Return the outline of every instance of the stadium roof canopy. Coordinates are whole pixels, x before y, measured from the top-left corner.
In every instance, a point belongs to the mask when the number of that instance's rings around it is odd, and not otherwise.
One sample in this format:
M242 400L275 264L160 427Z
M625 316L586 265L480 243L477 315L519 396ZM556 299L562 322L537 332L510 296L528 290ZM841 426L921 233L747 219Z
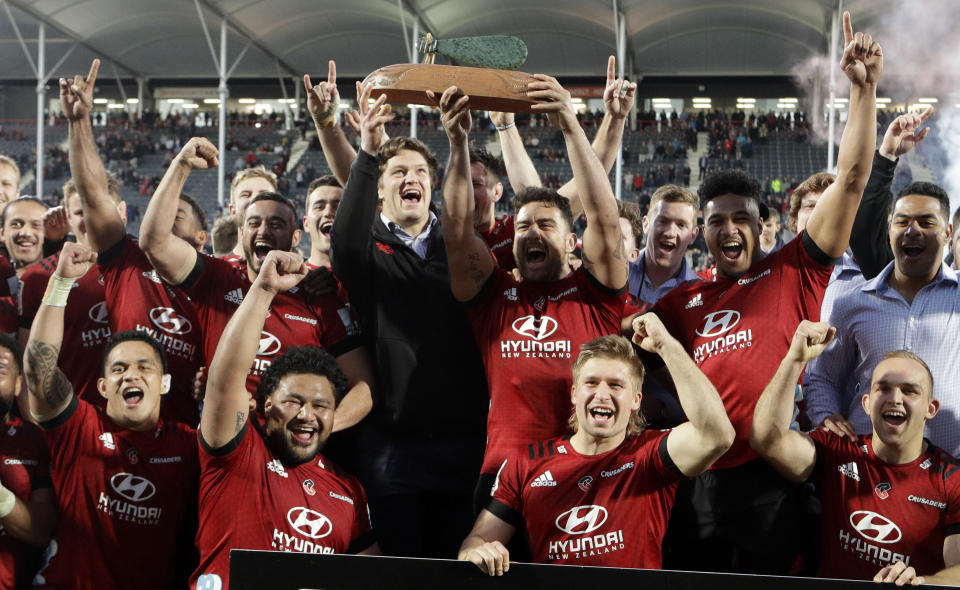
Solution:
M36 79L35 71L18 38L18 31L35 63L40 22L45 23L45 73L57 77L86 71L94 55L106 59L100 75L120 77L218 79L211 48L219 52L221 22L227 21L227 68L236 65L230 78L287 78L304 73L325 76L327 59L336 59L341 77L362 77L380 66L409 61L403 22L410 37L415 19L421 32L429 31L439 38L495 34L517 35L527 43L530 55L522 70L569 76L603 75L606 57L617 52L613 0L0 0L0 79ZM618 0L626 31L626 53L633 75L788 75L792 66L811 54L826 53L835 0ZM891 6L892 0L846 0L858 28ZM209 40L201 23L201 14L209 32Z

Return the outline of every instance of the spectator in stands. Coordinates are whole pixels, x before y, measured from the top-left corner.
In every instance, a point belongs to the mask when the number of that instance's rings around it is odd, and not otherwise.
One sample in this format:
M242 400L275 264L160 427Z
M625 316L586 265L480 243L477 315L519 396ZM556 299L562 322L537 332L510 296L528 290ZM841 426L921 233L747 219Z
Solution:
M264 414L262 424L253 416L245 374L258 355L258 344L276 296L297 286L308 273L301 255L274 250L267 254L254 283L224 329L222 339L211 362L203 412L198 433L201 465L199 508L200 528L196 539L201 561L190 582L198 589L229 587L229 553L234 548L322 553L380 554L372 533L365 493L357 480L319 454L333 430L336 410L347 390L347 379L330 353L313 346L291 348L272 362L255 394ZM304 536L304 529L317 533Z
M320 135L327 162L340 181L347 181L331 234L333 269L351 295L351 307L360 319L364 342L379 361L376 366L380 388L375 408L360 433L358 474L369 496L373 520L383 552L389 555L450 557L472 525L471 501L482 455L488 398L482 363L464 313L451 294L441 225L430 205L436 163L428 147L411 138L384 139L382 126L393 117L384 97L368 109L369 88L360 98L361 148L350 167L353 150L336 121L338 100L335 64L330 61L327 80L315 86L304 76L309 110ZM450 392L457 392L456 403L450 404Z
M790 428L793 412L794 387L806 364L824 351L837 329L826 323L800 322L786 355L756 405L750 436L751 446L784 477L794 482L814 481L823 503L822 546L819 575L828 578L871 579L875 582L895 582L898 586L923 584L956 585L960 580L960 463L924 438L924 424L937 417L940 404L933 391L936 381L928 365L914 353L904 350L884 353L871 372L870 382L857 402L869 416L870 430L858 437L839 437L820 428L806 434Z
M0 206L4 205L8 202L17 198L20 192L20 171L16 162L7 156L0 154Z
M851 242L851 249L866 278L871 279L881 272L894 258L888 235L890 204L893 199L891 188L899 157L907 153L923 141L929 132L929 127L921 128L933 111L933 107L929 107L922 113L911 112L896 117L887 128L882 141L874 156L870 178L864 193L864 199L858 211Z
M33 574L30 569L40 548L46 546L56 525L56 500L49 474L49 455L41 431L28 420L23 419L17 412L18 398L28 395L23 389L21 376L22 350L13 337L3 333L0 337L0 424L4 432L0 436L0 529L4 534L0 535L0 588L9 589L27 587Z
M264 192L278 192L277 177L274 173L267 170L262 166L255 166L243 170L235 174L231 183L230 192L230 213L239 218L241 212L246 211L247 206L252 198ZM238 235L238 242L230 256L225 257L235 265L244 259L243 247Z
M664 566L705 571L786 572L796 558L798 535L783 535L782 530L800 530L799 517L796 513L798 488L788 485L750 450L747 441L753 406L790 343L781 327L818 315L822 297L832 271L833 260L844 252L868 172L876 131L875 93L883 64L879 44L870 42L870 35L854 37L848 13L844 14L844 31L847 44L840 65L851 82L850 115L840 144L839 179L821 196L802 235L768 257L759 247L760 184L740 171L721 172L709 177L700 188L706 243L718 267L714 280L682 285L660 299L654 309L718 389L738 435L733 447L719 460L710 476L681 485L665 545ZM751 367L750 371L731 370L731 367ZM727 345L726 333L735 338Z
M23 359L31 412L44 430L51 455L51 474L57 494L58 524L45 562L33 585L48 588L166 589L174 585L176 542L190 495L196 492L197 450L196 432L183 425L160 421L161 398L171 387L164 352L155 340L139 331L114 334L101 364L100 392L108 401L104 412L77 398L57 364L61 350L65 308L74 283L96 259L96 252L79 244L65 244L47 293L33 323Z
M441 119L450 143L448 174L443 190L445 207L444 233L450 267L450 282L454 297L466 306L485 365L490 389L490 410L487 421L488 438L477 498L489 495L497 469L505 458L532 441L563 434L569 414L569 380L564 370L572 348L599 336L619 332L628 273L617 214L617 207L608 178L577 120L568 92L553 78L538 74L528 87L528 96L541 101L533 105L534 112L547 113L551 124L562 132L587 224L582 240L583 267L573 272L567 256L577 247L569 201L555 191L537 187L525 187L515 198L516 213L513 252L522 280L498 267L485 242L475 233L475 206L471 197L468 138L471 123L469 99L452 86L440 98Z
M644 369L628 340L620 336L607 336L584 343L574 365L570 398L575 411L569 420L573 435L532 444L541 451L512 453L499 467L497 484L487 505L462 545L457 559L470 561L490 575L501 575L509 569L509 555L505 546L518 527L526 531L534 562L542 563L660 569L661 545L678 480L700 474L732 444L734 433L715 388L653 313L636 318L634 342L644 350L661 357L674 379L689 421L668 432L645 430L639 410ZM616 538L616 542L585 549L582 543L590 538L585 531L605 540ZM592 522L589 532L582 529L584 521ZM607 518L590 518L595 514L604 514ZM601 477L582 477L587 472Z
M337 210L341 200L343 189L341 183L332 175L325 175L311 181L308 188L305 215L302 220L310 238L310 255L307 261L308 268L330 268L331 264L330 257L331 244L330 235Z
M925 358L934 376L934 393L945 412L927 423L927 434L932 442L952 454L960 452L960 431L957 427L957 418L960 413L960 396L955 385L960 382L960 369L955 361L960 352L960 340L955 337L960 321L955 319L960 311L960 284L956 273L941 260L952 229L949 220L949 199L945 191L931 183L916 182L904 188L895 201L889 225L889 239L895 260L871 280L863 278L846 283L838 294L829 315L823 319L838 328L839 333L825 354L811 364L805 378L805 391L812 424L820 424L829 416L837 422L835 429L841 433L870 433L870 421L845 383L847 375L856 375L856 384L861 394L868 387L872 370L887 351L901 349L909 350ZM836 414L846 419L847 423L837 419Z
M214 256L219 257L223 257L228 255L233 251L237 244L238 240L238 226L236 216L232 215L226 215L215 219L211 232L212 238L212 247Z
M767 213L766 217L760 217L763 223L763 227L760 236L760 247L767 255L777 251L785 244L780 234L781 226L781 220L779 210L770 204L766 204L766 209Z
M710 164L708 156L705 154L699 158L699 169L698 180L703 180L706 172Z

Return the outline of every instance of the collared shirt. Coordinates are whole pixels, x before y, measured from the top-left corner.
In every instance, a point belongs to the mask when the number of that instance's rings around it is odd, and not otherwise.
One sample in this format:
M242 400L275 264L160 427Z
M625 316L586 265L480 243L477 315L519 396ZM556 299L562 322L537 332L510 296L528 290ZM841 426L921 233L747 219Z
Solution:
M424 230L417 236L411 236L397 224L391 220L382 212L380 214L381 221L385 224L389 231L399 238L406 245L414 251L421 259L425 259L429 246L433 231L438 222L438 218L433 211L429 211L429 220Z
M828 414L839 413L847 415L859 434L872 433L872 425L861 404L861 395L869 392L873 370L887 352L903 349L916 354L930 366L934 379L934 396L940 400L941 408L937 416L927 422L926 435L935 444L954 456L960 453L960 428L957 423L960 406L960 337L960 283L956 272L944 264L934 279L917 293L911 305L887 281L895 266L892 261L878 276L868 281L860 276L847 281L834 281L837 293L832 310L821 319L838 328L836 338L821 356L808 365L804 380L808 415L814 424L819 424ZM847 385L848 379L856 379L852 386Z
M685 258L683 258L678 273L658 286L654 287L645 268L645 247L640 253L638 259L630 264L629 273L629 293L641 300L653 305L663 296L682 282L699 279L698 275L690 269Z

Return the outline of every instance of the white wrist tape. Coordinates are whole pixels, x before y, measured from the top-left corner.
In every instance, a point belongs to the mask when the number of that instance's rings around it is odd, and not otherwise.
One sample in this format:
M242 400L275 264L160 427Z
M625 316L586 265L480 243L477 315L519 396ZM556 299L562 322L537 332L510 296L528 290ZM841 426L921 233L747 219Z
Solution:
M0 518L3 518L7 516L12 512L16 502L16 496L8 489L1 484L0 485Z
M44 295L43 302L49 306L54 307L66 307L67 300L73 286L77 279L75 278L64 278L60 277L54 273L49 280L46 291Z

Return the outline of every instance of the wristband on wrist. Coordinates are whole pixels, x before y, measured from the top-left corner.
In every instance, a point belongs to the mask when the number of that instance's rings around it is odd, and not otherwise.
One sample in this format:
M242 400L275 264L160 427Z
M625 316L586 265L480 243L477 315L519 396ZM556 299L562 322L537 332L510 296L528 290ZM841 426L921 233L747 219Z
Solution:
M496 130L499 131L504 131L509 129L513 127L515 127L515 122L514 122L509 123L509 124L501 126L495 126Z
M65 307L71 290L77 278L66 278L60 277L54 273L49 280L42 302L51 307Z
M12 512L16 502L16 497L11 490L0 484L0 518L3 518L7 516Z

